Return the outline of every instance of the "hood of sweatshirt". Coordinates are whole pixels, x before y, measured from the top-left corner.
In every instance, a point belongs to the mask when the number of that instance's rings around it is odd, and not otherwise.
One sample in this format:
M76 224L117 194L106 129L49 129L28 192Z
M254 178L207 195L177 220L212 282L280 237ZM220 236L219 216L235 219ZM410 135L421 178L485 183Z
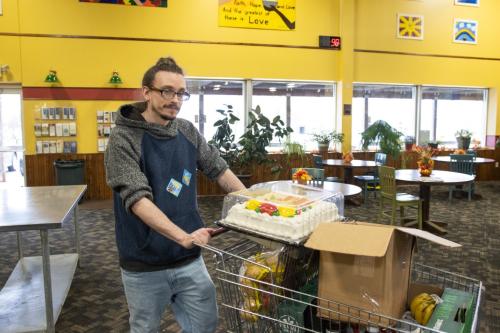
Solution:
M177 119L170 121L165 126L153 123L150 123L145 120L142 114L146 109L146 102L138 102L131 104L124 105L118 110L117 118L115 124L118 126L134 127L140 129L146 130L151 134L158 137L173 137L177 135L178 125Z

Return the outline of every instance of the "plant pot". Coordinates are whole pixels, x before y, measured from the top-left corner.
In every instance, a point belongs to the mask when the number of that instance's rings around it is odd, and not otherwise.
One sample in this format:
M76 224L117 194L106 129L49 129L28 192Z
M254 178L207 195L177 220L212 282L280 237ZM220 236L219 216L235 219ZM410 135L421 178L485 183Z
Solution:
M471 139L472 138L461 137L457 137L457 143L458 149L468 150L470 145Z
M318 143L318 147L319 153L327 153L329 148L329 143Z

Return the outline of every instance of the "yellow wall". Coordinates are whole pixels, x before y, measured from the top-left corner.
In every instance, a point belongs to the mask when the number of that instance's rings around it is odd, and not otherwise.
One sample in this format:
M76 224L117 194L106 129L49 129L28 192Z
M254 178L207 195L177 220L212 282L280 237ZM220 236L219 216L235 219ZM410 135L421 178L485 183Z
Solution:
M356 23L356 34L355 49L362 50L413 53L418 55L381 54L361 52L355 52L354 69L354 81L359 82L402 83L436 85L486 87L496 89L500 89L500 48L498 42L500 1L480 1L480 7L455 6L451 0L417 1L395 0L357 0L355 17ZM396 38L397 13L424 15L424 40L411 40ZM453 23L455 18L478 20L478 45L453 43ZM489 103L495 110L489 110L490 122L495 122L496 126L488 126L488 135L500 134L500 118L496 109L499 99L495 103ZM454 57L495 58L497 60L467 59ZM452 56L450 57L437 57L431 55Z
M4 4L4 15L0 17L0 32L11 32L23 34L57 34L73 36L92 36L161 39L184 41L198 41L203 43L185 43L150 41L111 40L86 38L16 37L1 37L0 41L12 45L8 49L0 48L0 63L10 63L13 81L21 82L25 87L45 87L50 86L43 81L49 69L55 69L63 87L110 87L107 82L113 70L118 70L124 82L123 87L139 87L144 71L161 56L170 55L176 58L189 76L211 77L295 79L337 81L338 52L326 50L298 48L281 48L216 44L203 44L209 42L276 44L291 46L317 46L319 34L338 35L338 0L297 0L297 25L295 31L281 31L227 28L217 27L217 2L193 0L170 1L168 8L145 8L104 4L81 3L77 1L59 0L44 1L30 0L6 0ZM72 101L78 112L78 152L83 153L97 152L95 113L100 107L100 102ZM45 103L52 106L69 105L63 101L24 101L24 111L26 152L31 155L35 148L35 138L33 134L34 108ZM87 109L92 115L87 118Z
M259 78L338 81L342 83L339 105L352 102L352 82L379 82L471 86L500 88L500 61L434 57L426 55L441 55L500 58L500 48L496 42L499 29L496 13L500 12L500 1L482 1L479 8L454 6L452 0L413 1L401 0L296 0L296 30L288 31L224 28L217 27L217 1L195 0L169 1L169 8L145 8L104 4L81 3L76 0L3 0L4 15L0 17L0 64L8 63L12 71L6 80L13 82L21 82L24 87L48 87L43 81L49 69L55 69L63 87L110 87L107 82L113 70L118 70L124 82L122 88L139 87L143 71L161 56L173 55L185 69L188 76L207 77ZM95 110L115 108L120 102L71 101L72 105L77 107L79 152L90 153L97 151ZM424 41L396 39L396 17L398 12L425 15ZM479 20L479 45L466 45L452 43L452 25L454 17ZM241 43L275 44L291 46L317 46L318 35L342 35L344 48L341 52L326 50L235 45ZM64 101L24 101L26 150L29 155L34 152L35 139L33 134L34 110L38 105L68 106ZM130 38L167 39L173 42L94 39L83 36ZM342 125L347 138L344 148L350 147L350 116L343 116ZM356 50L371 50L415 53L420 55L414 56L360 52ZM488 126L488 134L500 134L500 118L493 109L495 127ZM58 34L80 38L30 37L25 34ZM17 32L25 36L5 36Z

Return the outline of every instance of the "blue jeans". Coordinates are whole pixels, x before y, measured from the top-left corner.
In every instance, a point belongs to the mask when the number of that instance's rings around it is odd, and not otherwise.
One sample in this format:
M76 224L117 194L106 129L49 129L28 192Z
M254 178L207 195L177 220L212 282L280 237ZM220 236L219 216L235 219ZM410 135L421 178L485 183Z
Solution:
M216 331L218 316L217 311L215 287L208 273L201 255L199 258L184 266L152 272L134 272L122 270L122 277L130 315L129 321L132 333L146 333L159 331L162 316L167 305L171 305L175 317L183 332L202 333Z

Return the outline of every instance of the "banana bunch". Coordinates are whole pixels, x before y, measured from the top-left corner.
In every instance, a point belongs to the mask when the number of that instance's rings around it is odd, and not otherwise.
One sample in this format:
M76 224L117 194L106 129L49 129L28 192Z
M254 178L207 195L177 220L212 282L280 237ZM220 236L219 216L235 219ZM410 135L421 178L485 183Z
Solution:
M421 293L412 299L410 306L411 313L417 322L422 325L426 325L430 318L433 312L436 305L442 302L441 298L437 295L433 294L430 295L426 293Z

